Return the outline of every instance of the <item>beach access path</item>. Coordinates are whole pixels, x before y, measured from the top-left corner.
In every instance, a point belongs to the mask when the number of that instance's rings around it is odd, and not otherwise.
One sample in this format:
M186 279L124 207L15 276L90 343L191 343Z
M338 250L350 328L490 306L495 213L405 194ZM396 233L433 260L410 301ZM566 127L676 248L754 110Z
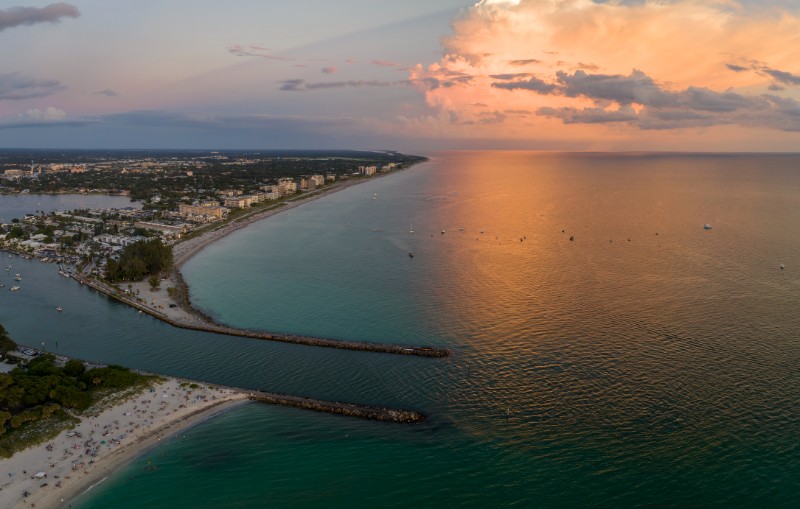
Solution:
M11 457L0 460L0 507L12 509L32 507L42 509L65 507L73 499L103 480L121 466L168 437L196 423L233 406L247 401L248 392L200 384L192 388L191 382L173 378L151 385L128 400L94 414L82 416L80 424L43 444L18 452Z

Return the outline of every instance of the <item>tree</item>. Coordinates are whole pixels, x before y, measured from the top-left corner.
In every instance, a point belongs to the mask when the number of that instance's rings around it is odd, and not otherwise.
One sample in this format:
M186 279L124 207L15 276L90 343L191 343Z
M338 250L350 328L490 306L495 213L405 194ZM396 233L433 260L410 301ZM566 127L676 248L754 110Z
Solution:
M72 377L78 377L84 373L86 369L84 364L82 361L75 359L69 359L66 363L63 369L64 373Z
M125 247L120 254L119 261L114 263L108 262L106 268L107 279L112 282L124 280L135 281L140 281L146 276L156 274L170 270L173 262L172 247L164 245L160 239L152 239L154 240L136 242Z
M16 349L17 345L10 337L8 333L4 327L0 324L0 354L5 355L9 351Z
M149 283L152 291L155 291L159 289L160 285L160 278L155 274L154 274L149 277Z

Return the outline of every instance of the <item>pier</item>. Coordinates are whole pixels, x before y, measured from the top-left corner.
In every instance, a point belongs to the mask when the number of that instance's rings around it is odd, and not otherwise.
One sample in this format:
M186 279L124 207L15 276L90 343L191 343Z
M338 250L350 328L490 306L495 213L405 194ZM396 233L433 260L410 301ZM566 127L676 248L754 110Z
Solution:
M424 414L416 411L369 406L349 403L336 402L267 392L253 392L248 395L251 400L268 404L292 407L326 413L341 415L358 418L385 422L408 423L418 423L425 420Z

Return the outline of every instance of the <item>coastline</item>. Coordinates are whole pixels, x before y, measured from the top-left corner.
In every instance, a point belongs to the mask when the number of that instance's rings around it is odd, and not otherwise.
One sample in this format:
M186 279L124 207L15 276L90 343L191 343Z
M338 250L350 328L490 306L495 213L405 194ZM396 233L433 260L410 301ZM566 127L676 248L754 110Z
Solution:
M47 443L18 452L11 457L0 460L0 506L11 508L37 507L42 508L65 507L75 499L102 481L122 465L128 463L165 439L221 412L248 401L248 393L228 388L203 385L190 386L190 382L174 378L169 378L137 393L124 402L116 404L93 415L85 415L72 430L62 432ZM46 473L46 477L35 478L38 472Z
M194 256L210 244L254 223L293 209L301 205L360 184L410 169L413 165L365 179L355 179L339 182L310 195L302 196L278 206L255 211L173 245L173 266L165 285L154 291L145 281L130 284L131 297L100 281L85 279L79 276L75 277L80 283L167 323L175 327L260 340L275 341L310 346L428 357L446 357L450 352L443 348L418 345L377 343L366 341L353 341L243 329L219 323L192 305L189 295L189 288L183 278L180 268ZM144 301L135 300L132 295L136 295Z
M405 171L429 160L418 162L405 167L384 173L378 173L371 177L346 180L327 185L318 192L306 196L302 195L293 200L284 202L283 206L257 211L219 227L187 240L178 242L173 247L173 256L174 260L173 271L179 272L181 266L208 245L232 233L253 223L318 199L363 183L369 182Z

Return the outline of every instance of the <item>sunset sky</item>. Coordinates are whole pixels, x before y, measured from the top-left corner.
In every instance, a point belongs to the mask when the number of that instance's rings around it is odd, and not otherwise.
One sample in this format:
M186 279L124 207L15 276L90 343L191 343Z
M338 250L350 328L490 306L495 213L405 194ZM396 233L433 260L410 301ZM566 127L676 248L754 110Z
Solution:
M55 3L0 1L0 147L111 148L333 148L418 150L481 148L575 150L800 151L800 0L519 0L515 1L415 0L292 0L207 0L87 0Z

